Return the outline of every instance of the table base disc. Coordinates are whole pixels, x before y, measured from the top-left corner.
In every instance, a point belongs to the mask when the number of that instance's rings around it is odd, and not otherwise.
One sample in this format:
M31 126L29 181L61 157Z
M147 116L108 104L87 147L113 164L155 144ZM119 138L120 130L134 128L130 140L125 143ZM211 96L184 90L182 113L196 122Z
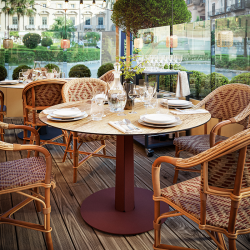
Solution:
M126 235L130 235L137 234L149 231L153 229L154 211L154 203L152 199L153 192L145 189L137 188L134 189L135 199L135 209L130 212L120 212L115 209L115 188L109 188L97 192L91 195L85 199L81 206L81 214L86 223L95 228L102 231L113 234ZM161 213L169 211L168 205L161 202Z

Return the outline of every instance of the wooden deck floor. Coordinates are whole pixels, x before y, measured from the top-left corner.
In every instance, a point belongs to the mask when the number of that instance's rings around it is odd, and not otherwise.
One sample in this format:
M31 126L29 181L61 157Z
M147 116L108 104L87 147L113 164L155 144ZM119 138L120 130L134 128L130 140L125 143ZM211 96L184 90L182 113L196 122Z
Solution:
M51 191L51 199L52 213L51 215L52 237L55 250L63 249L68 250L74 249L85 250L89 249L92 250L128 250L133 249L137 250L152 249L153 241L153 230L139 235L121 236L106 234L92 228L85 223L81 217L80 212L80 206L84 199L94 192L110 187L114 187L115 183L115 161L107 159L93 158L89 160L86 164L79 168L78 175L78 183L72 184L72 162L68 157L65 163L61 163L64 149L58 146L48 145L47 148L53 156L53 171L56 176L57 187ZM216 249L215 245L210 239L204 231L199 230L195 223L184 217L174 217L166 221L162 227L162 239L163 243L206 250ZM45 239L42 233L8 225L0 224L0 249L5 250L9 249L14 250L34 250L46 249ZM152 190L151 175L151 166L153 161L158 157L162 155L174 156L174 147L156 149L153 158L148 158L145 153L144 148L137 144L134 144L135 158L135 186ZM37 213L34 204L30 203L25 210L21 210L14 214L14 217L18 219L25 219L31 222L37 223L42 220L42 215ZM21 201L22 197L17 194L0 196L0 213ZM174 173L173 166L164 164L161 174L161 180L162 186L168 186L172 184L173 177ZM0 162L18 159L26 156L26 152L6 152L0 151ZM250 235L238 236L237 249L242 250L250 249ZM21 142L16 135L19 131L7 130L5 137L6 142L14 143ZM115 155L115 141L107 141L107 154ZM182 171L179 175L180 181L192 178L196 174ZM81 146L83 150L95 148L98 141ZM22 124L22 119L5 119L5 122L17 124ZM181 157L188 157L188 153L182 153Z

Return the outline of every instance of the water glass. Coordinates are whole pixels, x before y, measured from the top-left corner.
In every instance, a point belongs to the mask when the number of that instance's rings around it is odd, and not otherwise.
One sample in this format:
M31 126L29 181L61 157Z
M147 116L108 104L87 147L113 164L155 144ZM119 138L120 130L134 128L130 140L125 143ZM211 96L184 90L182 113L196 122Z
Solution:
M107 98L106 94L106 90L107 90L105 86L97 86L93 88L93 97L96 103L99 104L103 104L104 106L104 103ZM107 116L105 115L104 114L104 108L103 110L103 117Z
M123 112L124 110L124 108L126 104L127 98L127 93L125 91L121 91L121 92L117 94L117 97L119 101L120 107L119 106L120 110L120 112L116 115L121 116L125 116L127 115Z
M103 114L103 102L97 103L93 98L91 101L91 113L90 111L92 119L92 120L97 121L102 120Z

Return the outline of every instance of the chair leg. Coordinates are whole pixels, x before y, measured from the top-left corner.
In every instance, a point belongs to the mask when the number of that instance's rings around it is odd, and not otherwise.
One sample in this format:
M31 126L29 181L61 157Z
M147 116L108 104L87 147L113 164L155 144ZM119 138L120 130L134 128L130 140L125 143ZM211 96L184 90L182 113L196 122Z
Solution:
M53 250L54 248L53 249L53 244L51 234L51 232L47 232L46 234L45 232L45 236L48 250ZM48 212L46 211L45 215L44 213L44 220L45 230L50 230L50 215L51 211L49 210L48 211ZM46 207L47 209L50 209L51 208L50 203L50 188L45 188L45 201Z
M73 132L73 165L74 163L73 170L73 183L76 183L77 181L77 172L78 162L78 158L79 154L77 146L77 132Z
M236 240L234 239L229 239L229 250L236 250L237 249L236 246Z
M39 201L35 200L35 203L37 212L41 212L41 203ZM34 192L38 193L39 195L39 189L37 186L35 189L34 187Z
M33 142L33 137L34 137L33 133L31 133L30 138L30 143L32 146ZM28 150L27 158L30 158L31 152L32 151Z
M27 130L24 130L23 132L23 136L24 140L23 138L23 144L26 144L26 139L24 138L27 138Z
M72 137L72 133L71 132L67 140L67 143L63 158L63 161L61 162L65 162L67 154L67 150L69 149Z
M106 155L106 149L106 145L104 140L101 140L101 144L104 145L105 145L104 149L103 147L103 154Z
M0 129L1 139L1 141L4 141L4 129ZM0 117L0 121L3 122L3 114L1 114Z
M160 223L159 225L154 224L154 247L158 247L160 245L161 241L161 233L160 229L161 227ZM154 201L154 223L155 223L157 219L160 215L160 202L158 201Z

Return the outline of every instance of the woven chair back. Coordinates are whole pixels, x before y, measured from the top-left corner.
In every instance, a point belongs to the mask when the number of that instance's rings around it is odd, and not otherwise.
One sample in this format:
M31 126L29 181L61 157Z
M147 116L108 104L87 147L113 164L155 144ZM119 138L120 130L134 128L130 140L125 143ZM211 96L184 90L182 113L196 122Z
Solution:
M99 78L99 79L108 83L115 81L114 80L114 76L113 71L115 70L111 70L107 72Z
M106 88L107 88L107 83L101 80L93 78L78 78L80 79L75 79L70 81L65 84L62 90L63 101L65 102L82 101L80 100L92 99L93 97L93 91L95 87Z
M206 97L205 107L211 114L212 118L216 118L224 120L230 119L230 118L234 117L244 110L250 102L250 86L242 84L229 84L220 87L215 90ZM245 129L248 125L249 120L249 116L237 123L243 125Z
M43 107L41 109L62 103L63 102L61 92L63 85L67 82L65 81L53 79L48 79L50 80L42 80L40 81L32 82L25 87L23 91L23 97L26 101L26 104L29 106L35 107L39 110L39 107Z
M233 189L234 188L234 184L236 173L239 156L239 150L223 156L212 161L208 162L208 184L211 186L229 189ZM247 147L246 160L244 166L243 176L242 183L242 188L245 188L250 187L250 146Z

